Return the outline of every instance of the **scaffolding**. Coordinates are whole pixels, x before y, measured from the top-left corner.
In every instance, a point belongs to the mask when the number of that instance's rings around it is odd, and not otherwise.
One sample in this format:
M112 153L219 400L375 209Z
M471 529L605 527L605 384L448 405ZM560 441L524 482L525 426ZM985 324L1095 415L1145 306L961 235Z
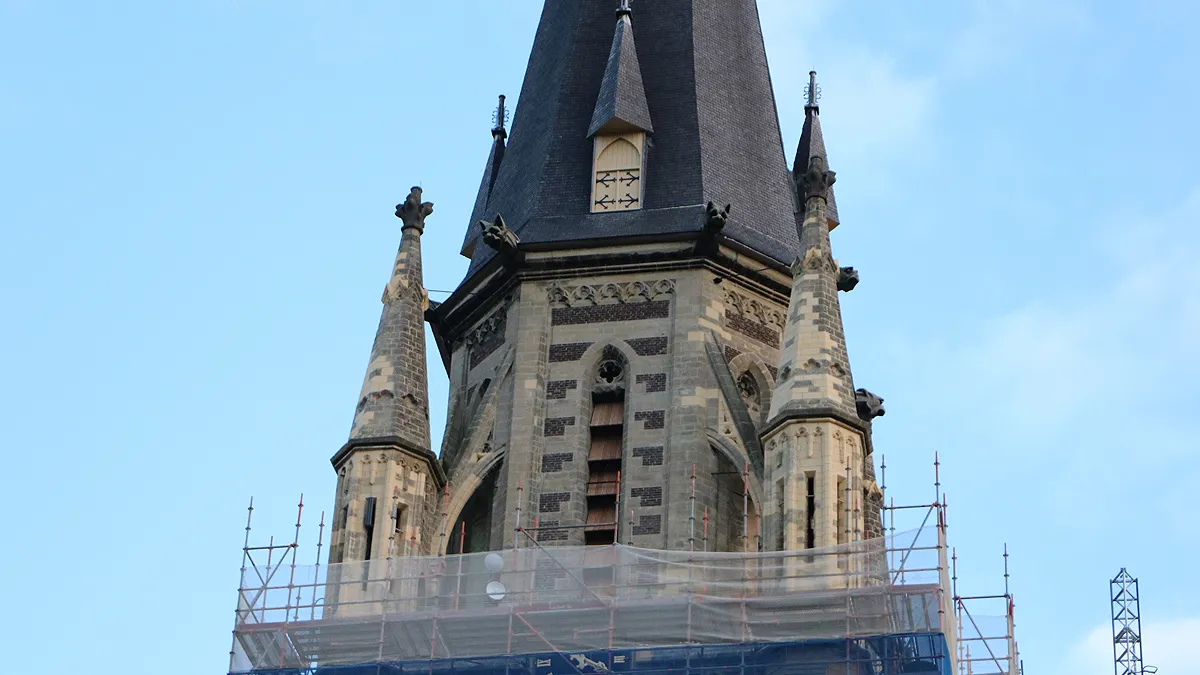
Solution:
M373 675L379 673L451 671L465 675L583 675L624 671L648 673L682 669L742 675L785 666L794 675L925 673L944 675L1020 674L1005 551L1005 594L992 596L958 595L958 556L946 546L946 500L938 485L936 502L921 506L884 506L884 536L827 548L765 553L649 550L626 545L543 547L530 531L518 528L525 544L503 551L431 557L393 556L376 560L320 565L323 516L315 565L298 564L301 505L292 542L251 547L249 516L229 669L233 673ZM1000 601L1005 605L989 612L983 604Z

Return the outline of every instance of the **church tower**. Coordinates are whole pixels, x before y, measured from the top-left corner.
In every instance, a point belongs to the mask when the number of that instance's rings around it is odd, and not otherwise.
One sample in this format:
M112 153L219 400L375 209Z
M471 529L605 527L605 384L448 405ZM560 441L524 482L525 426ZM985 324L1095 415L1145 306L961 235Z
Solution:
M854 273L835 264L828 234L839 222L817 109L815 80L810 83L804 130L792 171L786 163L755 0L661 0L641 2L546 2L510 132L502 96L491 147L461 251L471 261L465 278L445 303L428 304L420 277L420 236L431 209L418 188L398 210L404 232L349 441L332 460L339 476L331 562L494 550L517 546L630 544L650 548L738 551L804 549L880 534L869 419L883 410L852 383L836 294L853 287ZM437 458L429 444L423 323L430 321L450 383L448 423Z

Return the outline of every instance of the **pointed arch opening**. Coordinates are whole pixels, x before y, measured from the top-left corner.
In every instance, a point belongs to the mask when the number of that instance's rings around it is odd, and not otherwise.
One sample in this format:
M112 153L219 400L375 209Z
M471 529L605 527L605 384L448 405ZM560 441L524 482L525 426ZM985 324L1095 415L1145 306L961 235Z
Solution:
M619 516L618 509L626 430L626 392L629 379L629 361L620 350L611 345L604 348L591 370L587 381L591 383L591 406L588 431L587 480L586 488L587 502L585 541L586 545L606 545L616 543Z
M462 507L452 529L447 533L446 552L450 554L485 552L500 548L499 533L498 528L502 526L503 521L505 492L503 488L503 459L491 468Z
M597 136L595 140L593 175L592 212L599 213L641 209L642 199L643 157L644 133Z

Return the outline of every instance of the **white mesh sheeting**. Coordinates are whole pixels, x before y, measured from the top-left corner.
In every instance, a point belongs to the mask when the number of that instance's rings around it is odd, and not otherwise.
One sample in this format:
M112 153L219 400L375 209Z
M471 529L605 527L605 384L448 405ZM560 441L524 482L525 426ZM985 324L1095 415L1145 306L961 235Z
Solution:
M940 582L942 565L935 532L929 529L822 550L752 554L646 550L623 546L526 548L499 552L499 572L488 568L487 554L381 560L316 567L279 566L273 571L250 567L244 572L239 598L233 671L463 657L754 642L798 641L899 633L941 632L944 596Z

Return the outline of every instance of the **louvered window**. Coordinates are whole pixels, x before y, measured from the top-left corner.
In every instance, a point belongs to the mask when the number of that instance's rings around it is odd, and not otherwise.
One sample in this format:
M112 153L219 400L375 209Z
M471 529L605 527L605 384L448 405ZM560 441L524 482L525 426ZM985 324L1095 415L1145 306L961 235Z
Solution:
M592 200L592 211L599 213L640 209L642 205L643 153L644 134L636 133L614 136L597 136L595 140L594 173Z

